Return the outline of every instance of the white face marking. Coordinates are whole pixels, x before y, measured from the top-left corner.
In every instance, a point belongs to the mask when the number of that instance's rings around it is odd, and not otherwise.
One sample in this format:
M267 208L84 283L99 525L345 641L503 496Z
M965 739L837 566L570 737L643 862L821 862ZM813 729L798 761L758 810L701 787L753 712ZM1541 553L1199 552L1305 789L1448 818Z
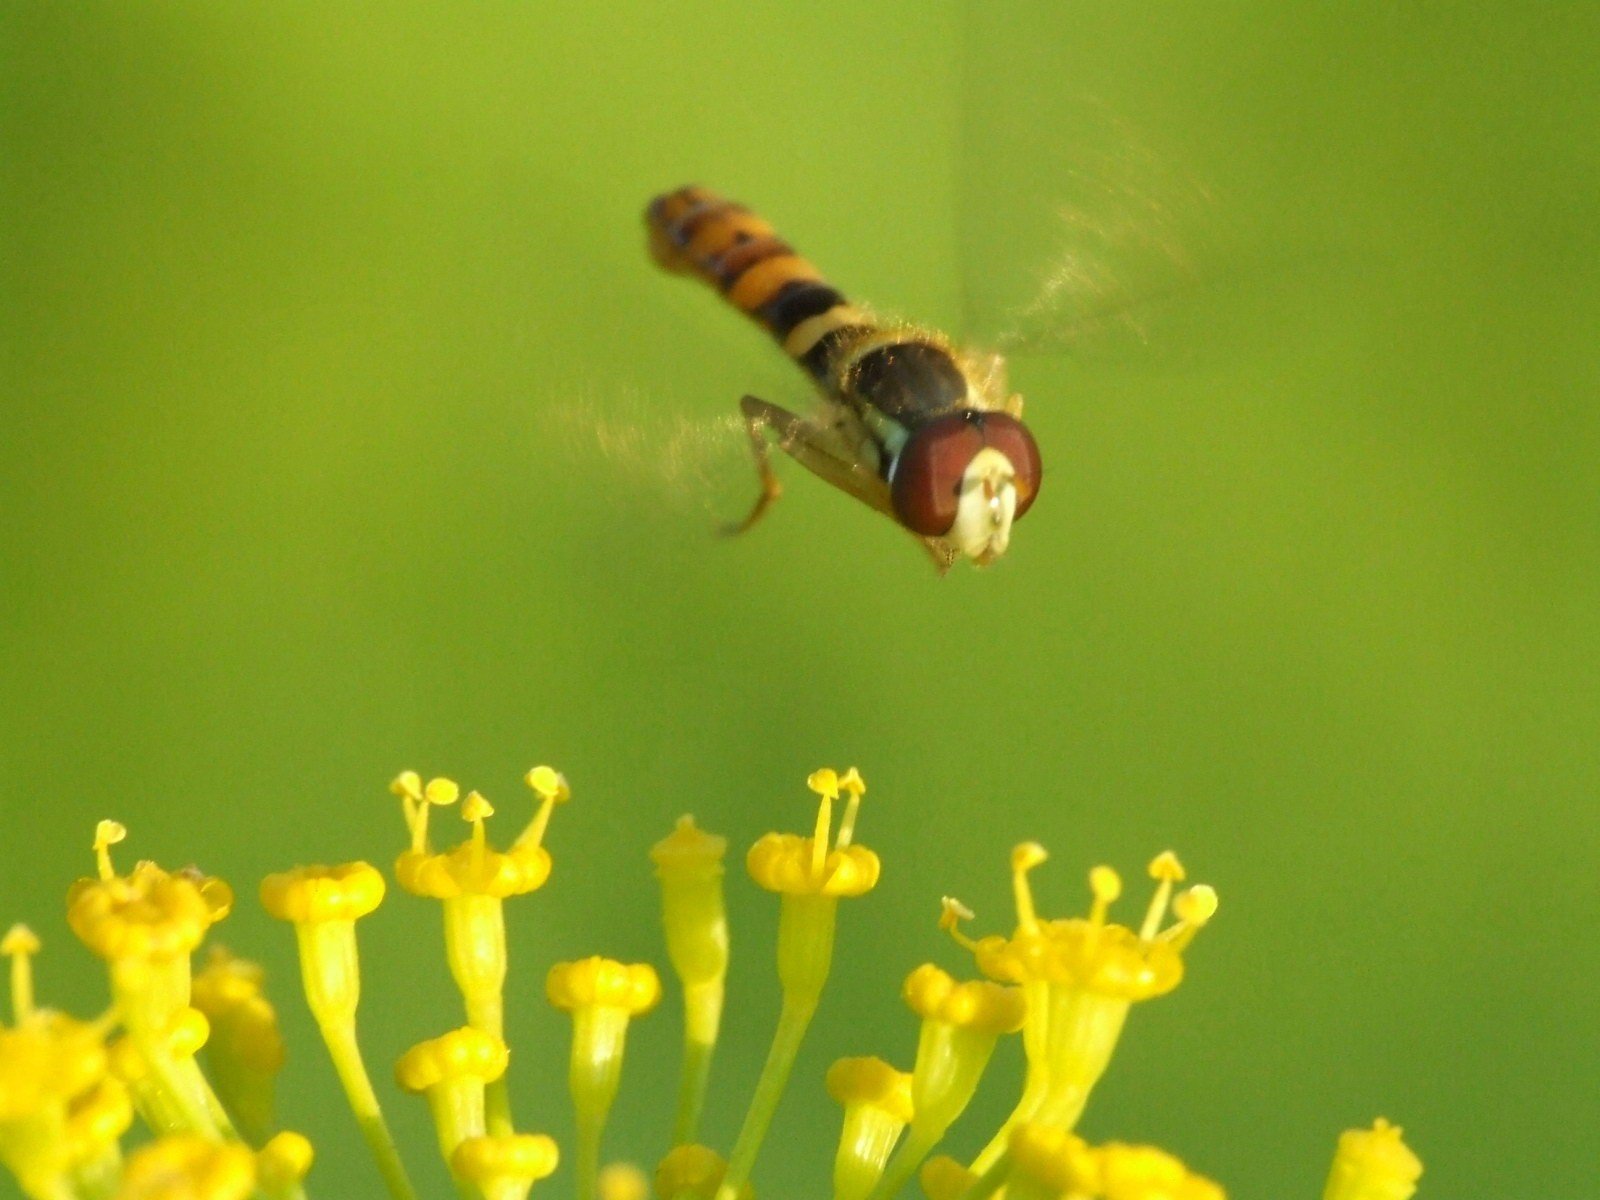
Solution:
M947 537L965 555L983 565L1005 553L1016 507L1015 469L1008 457L993 447L985 447L974 456L963 474L957 515Z

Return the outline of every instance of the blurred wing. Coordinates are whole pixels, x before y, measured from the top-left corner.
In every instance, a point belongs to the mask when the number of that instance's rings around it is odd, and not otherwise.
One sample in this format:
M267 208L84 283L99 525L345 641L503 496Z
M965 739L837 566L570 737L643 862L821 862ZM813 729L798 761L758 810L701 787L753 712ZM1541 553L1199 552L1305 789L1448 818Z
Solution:
M721 416L695 415L675 411L659 397L631 391L605 396L579 396L565 405L548 407L539 415L541 441L559 448L564 458L575 464L579 476L605 480L636 513L668 516L688 521L704 520L708 530L747 508L757 485L741 416L732 403Z
M1063 65L1054 59L1050 42L1017 50L1017 30L1000 22L969 21L964 46L967 57L957 204L965 328L1010 355L1057 351L1090 358L1163 352L1162 326L1198 303L1206 281L1216 208L1204 181L1185 173L1180 156L1157 147L1132 124L1097 102L1062 87Z

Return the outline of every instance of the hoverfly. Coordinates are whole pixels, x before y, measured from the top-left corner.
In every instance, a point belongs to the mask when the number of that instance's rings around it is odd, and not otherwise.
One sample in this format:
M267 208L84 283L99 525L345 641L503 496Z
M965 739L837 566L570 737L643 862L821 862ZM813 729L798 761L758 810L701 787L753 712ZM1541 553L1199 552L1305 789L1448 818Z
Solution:
M818 414L805 417L748 394L739 402L761 485L749 514L729 531L748 530L782 493L770 459L769 438L809 471L897 522L924 543L942 572L961 556L985 566L1007 551L1013 524L1031 508L1041 484L1042 466L1036 441L1021 420L1022 398L1007 391L1002 358L963 353L936 331L879 319L850 302L755 213L706 189L690 186L657 197L645 211L650 247L657 262L667 270L699 276L766 329L809 376L822 397Z

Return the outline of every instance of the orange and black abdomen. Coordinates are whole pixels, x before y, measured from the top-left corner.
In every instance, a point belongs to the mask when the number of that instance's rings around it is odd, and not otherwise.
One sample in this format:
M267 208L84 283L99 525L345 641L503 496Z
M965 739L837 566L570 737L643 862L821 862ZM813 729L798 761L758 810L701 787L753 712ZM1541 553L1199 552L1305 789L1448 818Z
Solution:
M731 303L764 326L792 357L819 379L827 377L833 352L869 330L869 320L823 279L819 271L776 234L771 225L748 209L705 189L691 186L657 197L645 212L652 253L663 268L694 274L718 289Z

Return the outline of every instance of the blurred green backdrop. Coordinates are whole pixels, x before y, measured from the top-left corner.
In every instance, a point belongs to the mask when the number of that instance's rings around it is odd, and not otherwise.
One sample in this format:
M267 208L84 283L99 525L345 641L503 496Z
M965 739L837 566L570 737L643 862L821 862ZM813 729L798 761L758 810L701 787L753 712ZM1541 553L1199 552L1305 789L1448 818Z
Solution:
M1336 1130L1382 1113L1402 1122L1428 1164L1425 1195L1575 1194L1592 1189L1600 1120L1597 614L1600 24L1592 4L1439 6L643 3L594 5L7 5L0 17L0 385L0 771L5 781L0 914L41 928L43 992L84 1012L103 1002L97 970L64 930L60 899L102 814L132 825L123 860L201 861L241 890L225 939L269 962L292 1047L284 1118L319 1141L318 1196L377 1192L294 989L290 937L253 903L254 880L293 861L390 856L403 835L383 785L402 766L453 775L520 813L519 773L538 760L564 768L578 796L555 820L553 885L512 910L516 1100L523 1123L565 1134L564 1025L541 999L547 963L584 952L660 957L645 847L687 808L735 841L808 822L807 770L859 762L871 784L861 835L886 857L883 887L847 909L832 990L756 1179L767 1197L822 1194L836 1125L820 1072L840 1052L910 1057L915 1031L896 997L901 973L926 957L959 963L932 926L941 892L973 904L986 931L1007 925L1006 850L1035 836L1056 854L1037 882L1050 912L1078 911L1092 861L1136 868L1170 843L1224 898L1177 995L1137 1011L1084 1129L1168 1146L1245 1198L1318 1195ZM647 265L638 214L653 192L695 180L756 204L849 291L893 311L983 333L1072 240L1053 213L1075 193L1159 228L1194 261L1172 287L1137 246L1125 267L1149 300L1148 336L1013 361L1050 473L1005 562L938 581L903 534L800 474L766 525L732 544L710 537L710 518L748 501L752 478L725 420L742 391L799 402L801 378L713 296ZM456 1019L427 904L397 894L369 924L365 1038L378 1064ZM734 1008L710 1106L713 1139L727 1146L771 1029L773 904L733 870ZM665 1136L676 1019L667 1010L638 1028L611 1149L650 1159ZM1017 1056L1005 1054L953 1144L974 1149L1012 1100ZM429 1192L444 1194L421 1105L395 1096L389 1106Z

